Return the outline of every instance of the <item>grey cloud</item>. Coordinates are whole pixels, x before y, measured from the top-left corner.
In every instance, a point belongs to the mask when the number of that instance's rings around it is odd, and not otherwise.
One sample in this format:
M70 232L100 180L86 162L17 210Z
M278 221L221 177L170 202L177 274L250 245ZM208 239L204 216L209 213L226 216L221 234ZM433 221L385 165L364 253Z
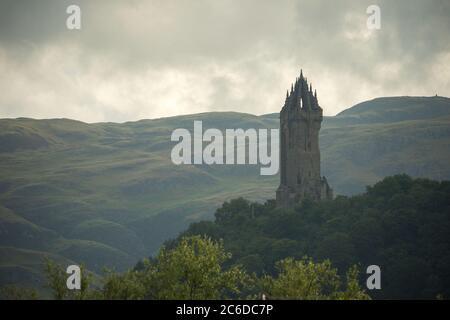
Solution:
M50 1L0 1L0 72L0 86L9 93L0 98L0 116L75 117L87 121L118 121L202 111L233 110L259 114L278 111L287 88L302 67L319 92L319 99L327 114L333 114L360 101L382 95L430 95L436 93L450 95L449 74L444 72L439 76L435 72L450 62L450 1L399 0L395 1L350 0L260 1L253 0L217 1L210 0L194 1ZM82 30L73 32L65 28L65 8L70 4L79 4L82 9ZM381 7L382 29L366 35L366 6L375 3ZM20 92L30 92L29 96L21 98Z

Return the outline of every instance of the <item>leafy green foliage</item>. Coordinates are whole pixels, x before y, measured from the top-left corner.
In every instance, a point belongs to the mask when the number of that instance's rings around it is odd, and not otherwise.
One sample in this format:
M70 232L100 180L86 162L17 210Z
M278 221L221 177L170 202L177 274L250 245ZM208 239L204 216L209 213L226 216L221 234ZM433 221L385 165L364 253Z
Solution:
M354 268L350 269L347 284L347 290L341 291L341 282L336 270L332 268L330 261L316 264L309 258L298 261L289 258L278 263L280 273L276 279L267 275L260 278L246 273L240 266L224 267L225 262L231 258L230 254L225 251L222 242L199 236L183 237L173 249L162 248L157 256L153 259L143 261L138 268L122 273L116 273L107 269L105 276L101 279L102 285L97 287L92 286L92 277L82 267L81 290L67 290L66 285L66 275L62 266L47 259L46 272L49 286L52 290L54 299L106 299L110 300L147 299L195 299L199 300L212 299L221 299L258 298L265 292L273 299L366 299L370 297L358 286L356 279L358 271ZM8 297L22 297L29 292L16 289Z
M276 262L286 258L300 259L306 255L318 261L330 260L342 275L355 264L360 264L364 269L371 264L380 265L382 272L382 290L371 291L371 296L375 298L435 298L439 295L445 298L450 297L450 275L448 266L450 261L450 181L437 182L425 179L413 179L405 174L386 178L368 189L365 194L351 197L340 196L333 200L316 203L305 201L294 209L286 210L277 208L272 200L263 204L253 203L241 198L226 202L217 210L215 221L194 223L180 236L193 235L206 235L216 239L224 239L225 249L234 254L228 264L242 264L249 273L276 275L280 267ZM286 260L282 266L285 276L289 278L289 270L297 268L302 271L303 264L297 265L291 260ZM354 275L347 284L356 285ZM295 296L295 293L286 292L287 297ZM177 239L167 244L177 244ZM280 287L289 288L286 283Z
M239 266L234 266L226 270L221 269L224 262L231 258L230 254L225 252L221 242L215 242L208 238L202 238L198 236L187 238L183 238L175 249L169 250L162 248L156 259L156 263L147 263L146 281L150 288L149 293L151 299L223 299L230 295L238 295L241 291L243 286L247 280L247 276Z
M80 290L68 290L66 282L68 276L69 276L63 266L54 262L53 260L47 259L46 262L45 272L47 280L47 285L51 290L53 294L53 298L57 300L71 299L74 300L81 300L89 298L91 294L89 290L92 283L92 274L88 272L84 266L80 266L81 274L81 286Z
M146 294L146 289L143 280L142 272L139 272L134 270L130 270L121 274L116 273L110 270L106 274L103 280L104 284L99 296L104 299L111 300L138 300L142 299Z
M331 299L338 300L363 300L370 299L369 295L362 289L358 283L358 270L356 266L351 267L347 274L347 279L346 288L342 289L343 285L337 272L337 269L333 268L329 260L319 263L314 263L312 259L304 258L300 260L295 260L292 258L287 258L277 263L278 276L274 278L266 275L262 280L264 289L270 298L281 299L323 300Z

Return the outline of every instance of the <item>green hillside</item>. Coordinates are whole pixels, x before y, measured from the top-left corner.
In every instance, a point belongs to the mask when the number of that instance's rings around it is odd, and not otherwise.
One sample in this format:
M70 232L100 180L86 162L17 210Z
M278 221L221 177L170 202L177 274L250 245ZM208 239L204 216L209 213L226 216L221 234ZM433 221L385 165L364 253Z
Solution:
M85 262L92 271L100 272L103 266L115 267L118 272L135 263L139 258L154 253L163 241L176 235L191 222L212 217L214 212L223 202L240 196L257 201L273 198L279 176L260 177L258 166L239 166L173 165L170 159L170 150L175 143L170 141L171 132L178 127L193 131L193 120L203 120L203 128L278 128L277 115L256 116L248 114L228 112L217 112L123 123L103 123L89 124L67 119L35 120L25 118L0 120L0 235L1 265L0 284L15 282L18 277L29 283L39 283L40 264L27 262L22 256L39 257L49 254L78 263ZM325 117L321 132L322 169L336 193L348 195L362 192L366 186L381 180L385 176L403 172L414 177L426 177L439 180L450 179L450 99L441 97L398 97L377 99L360 104L334 117Z

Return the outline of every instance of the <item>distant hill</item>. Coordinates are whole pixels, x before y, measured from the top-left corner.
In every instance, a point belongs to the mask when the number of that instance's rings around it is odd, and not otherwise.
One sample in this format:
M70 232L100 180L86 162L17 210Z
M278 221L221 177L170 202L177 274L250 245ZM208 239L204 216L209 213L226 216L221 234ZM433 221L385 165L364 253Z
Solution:
M341 112L336 117L330 117L331 123L363 124L372 123L391 123L400 121L433 119L442 117L446 117L450 115L449 108L449 98L437 96L431 97L388 97L378 98L360 103L352 107Z
M105 123L89 124L67 119L36 120L24 118L0 120L0 251L0 284L18 281L40 285L40 265L35 258L49 254L68 261L85 262L90 269L99 272L103 266L115 267L119 271L131 266L140 258L154 252L164 240L173 237L191 222L212 217L214 211L226 200L242 196L251 200L262 201L273 197L278 183L278 176L261 177L257 166L216 166L172 165L169 152L174 144L169 139L174 128L184 128L193 131L193 120L203 120L203 128L278 128L279 122L277 114L258 116L232 112L216 112L123 123ZM323 173L337 194L355 194L386 176L401 173L440 180L450 178L450 99L441 97L397 97L376 99L359 104L333 117L325 117L320 138Z

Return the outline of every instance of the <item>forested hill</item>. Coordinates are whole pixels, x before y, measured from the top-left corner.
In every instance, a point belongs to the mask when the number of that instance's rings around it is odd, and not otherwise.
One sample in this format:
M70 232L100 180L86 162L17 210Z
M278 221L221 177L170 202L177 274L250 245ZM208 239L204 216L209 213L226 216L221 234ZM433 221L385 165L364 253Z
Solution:
M171 150L175 143L170 141L171 132L177 128L185 128L192 132L194 120L203 120L203 129L250 128L279 128L278 115L255 115L233 112L215 112L123 123L100 123L90 124L68 119L35 120L26 118L0 119L0 286L11 282L40 287L42 283L42 261L46 255L65 263L85 263L90 270L100 272L106 265L120 271L135 264L142 256L154 254L165 240L174 237L192 222L212 218L215 210L225 201L241 196L252 201L263 201L274 198L280 176L260 176L258 166L185 165L175 166L170 159ZM441 97L391 97L372 100L355 106L336 116L325 118L320 133L322 175L326 176L336 194L352 195L363 192L366 185L372 185L387 176L402 173L439 180L450 180L450 99Z
M216 239L224 239L225 250L232 252L231 264L241 264L250 272L254 272L258 274L275 273L275 262L288 257L300 258L306 255L317 261L328 259L342 272L354 264L359 264L363 274L368 265L378 265L381 269L382 289L371 291L370 295L374 298L394 299L399 298L419 298L434 299L438 297L450 298L450 181L439 182L426 179L413 179L405 175L389 177L369 188L363 194L349 197L339 196L335 200L317 203L306 201L293 210L276 209L273 200L263 204L253 203L241 198L226 202L215 212L215 221L205 221L194 223L180 236L191 235L206 235ZM167 242L169 247L178 241Z

